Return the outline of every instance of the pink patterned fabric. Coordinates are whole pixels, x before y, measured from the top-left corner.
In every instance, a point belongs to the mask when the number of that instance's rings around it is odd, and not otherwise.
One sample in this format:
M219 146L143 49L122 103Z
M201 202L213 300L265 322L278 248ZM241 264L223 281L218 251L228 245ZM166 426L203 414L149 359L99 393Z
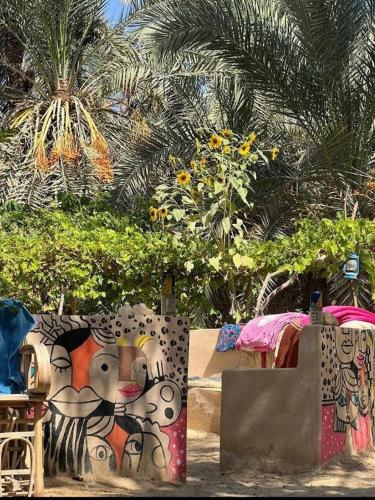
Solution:
M367 310L358 307L350 306L327 306L323 308L323 312L331 314L336 317L340 325L349 321L355 320L360 321L365 321L370 323L375 324L375 314Z
M236 342L236 349L265 352L269 352L275 349L278 337L283 328L288 324L292 322L297 323L301 328L309 323L309 316L305 314L293 312L286 312L288 313L260 316L249 321L242 330Z

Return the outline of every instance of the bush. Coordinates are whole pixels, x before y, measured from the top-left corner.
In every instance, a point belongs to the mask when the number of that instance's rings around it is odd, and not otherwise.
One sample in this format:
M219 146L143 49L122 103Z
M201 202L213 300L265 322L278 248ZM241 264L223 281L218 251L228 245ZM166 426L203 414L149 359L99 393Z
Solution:
M305 220L300 222L294 235L265 242L236 237L232 245L223 252L216 241L195 236L190 232L169 233L160 229L143 230L116 211L107 209L104 204L67 204L64 209L31 211L10 205L0 213L0 296L20 299L33 313L56 312L62 292L68 305L72 298L77 301L78 314L114 313L123 302L144 302L157 311L160 301L161 275L167 268L174 267L177 277L177 312L192 317L194 326L217 326L228 320L248 319L252 316L260 289L267 274L277 271L283 272L286 277L315 272L327 277L335 274L350 252L357 251L361 259L361 265L368 275L372 290L375 291L375 261L374 257L375 221L343 219L315 221ZM227 284L228 276L233 280L232 287L238 297L243 299L238 310L239 316L228 316L228 300L223 294L221 302L213 298L212 292Z

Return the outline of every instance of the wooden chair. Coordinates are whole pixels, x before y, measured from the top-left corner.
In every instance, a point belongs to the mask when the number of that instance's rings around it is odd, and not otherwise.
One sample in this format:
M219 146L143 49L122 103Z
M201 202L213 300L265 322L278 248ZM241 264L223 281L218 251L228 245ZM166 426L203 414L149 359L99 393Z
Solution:
M19 394L0 394L0 496L35 496L42 495L44 487L43 470L43 444L42 407L50 389L51 379L50 357L46 348L43 344L25 344L20 348L21 370L25 377L26 392Z

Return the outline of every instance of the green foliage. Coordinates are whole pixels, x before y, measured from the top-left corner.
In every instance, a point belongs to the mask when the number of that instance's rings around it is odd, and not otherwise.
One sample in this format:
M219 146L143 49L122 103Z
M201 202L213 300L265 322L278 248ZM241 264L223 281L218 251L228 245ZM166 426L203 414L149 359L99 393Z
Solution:
M184 308L184 293L198 300L207 267L206 256L209 246L186 238L175 238L171 235L154 232L143 232L135 226L129 225L127 218L107 211L96 211L90 208L68 213L59 210L43 210L32 212L28 210L10 209L2 211L0 219L0 296L16 297L24 302L32 312L56 311L61 293L65 293L66 300L71 296L78 298L78 313L96 313L100 311L115 311L119 305L127 301L132 303L142 301L154 308L158 306L161 274L172 262L179 274L179 297L182 293L181 312L189 313L189 309ZM184 261L193 258L198 273L192 290L184 277Z
M156 310L159 306L161 274L168 267L173 265L177 274L177 296L178 312L193 317L194 326L217 325L228 319L226 310L210 299L209 290L214 291L230 281L230 289L243 296L229 316L235 320L252 317L261 284L268 273L283 270L287 275L302 274L313 271L328 277L336 273L351 251L358 251L362 268L367 274L375 297L375 221L344 219L315 221L309 220L301 221L294 235L264 242L236 237L232 245L223 252L218 243L187 232L173 234L157 230L142 230L120 214L98 206L88 204L77 208L32 211L9 204L0 214L0 296L21 299L33 313L57 311L60 296L63 291L66 304L72 296L77 299L78 313L85 314L103 312L113 312L126 301L133 303L142 301ZM198 310L209 321L194 320Z
M254 270L268 272L283 270L290 274L294 273L301 274L313 271L323 271L328 275L335 273L339 265L345 261L351 251L358 251L362 263L370 274L375 271L372 253L375 241L375 221L364 219L355 220L344 218L339 218L335 220L323 219L319 222L305 219L300 222L297 232L289 237L284 236L272 241L262 242L236 240L237 253L233 255L233 263L240 262L239 268L252 272Z

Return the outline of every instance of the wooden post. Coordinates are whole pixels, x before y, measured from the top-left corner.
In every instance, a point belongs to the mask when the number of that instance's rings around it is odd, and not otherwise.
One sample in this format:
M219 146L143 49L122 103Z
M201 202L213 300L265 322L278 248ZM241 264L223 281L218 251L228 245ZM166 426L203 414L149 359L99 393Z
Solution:
M34 429L35 435L34 440L35 462L35 496L43 496L44 484L44 471L43 462L44 458L43 453L43 431L42 408L42 402L35 403L34 414Z
M71 296L70 301L71 316L72 315L76 315L77 313L77 299L75 297Z

